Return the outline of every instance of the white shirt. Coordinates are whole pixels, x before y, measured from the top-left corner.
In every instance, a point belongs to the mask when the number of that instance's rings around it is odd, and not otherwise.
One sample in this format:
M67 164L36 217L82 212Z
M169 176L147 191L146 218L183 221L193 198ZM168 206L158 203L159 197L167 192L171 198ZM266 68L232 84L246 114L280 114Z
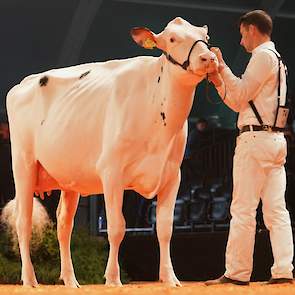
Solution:
M252 99L261 117L264 124L272 126L274 123L276 110L278 105L278 60L275 54L268 49L271 49L277 52L273 42L268 41L256 47L252 52L252 56L244 73L241 78L236 77L227 66L225 68L221 73L224 83L226 87L222 86L217 88L218 92L221 97L225 96L224 103L228 105L232 110L239 113L237 126L240 128L245 125L260 125L255 115L248 102ZM286 77L283 64L281 62L281 92L280 105L284 105L286 97ZM226 88L226 96L224 92Z

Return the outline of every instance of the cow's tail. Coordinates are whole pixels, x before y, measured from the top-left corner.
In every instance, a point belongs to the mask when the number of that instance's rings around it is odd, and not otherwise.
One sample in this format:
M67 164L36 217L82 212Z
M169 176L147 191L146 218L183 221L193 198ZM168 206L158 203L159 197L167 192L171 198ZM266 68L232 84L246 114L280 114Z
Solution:
M31 244L32 250L37 249L40 245L43 239L44 234L47 228L52 228L53 225L44 206L35 198L33 198L33 203L32 226L32 237ZM16 209L16 199L13 199L6 204L2 211L1 218L1 223L6 226L6 228L12 240L13 245L13 249L18 253L18 242L16 228L16 218L17 214Z

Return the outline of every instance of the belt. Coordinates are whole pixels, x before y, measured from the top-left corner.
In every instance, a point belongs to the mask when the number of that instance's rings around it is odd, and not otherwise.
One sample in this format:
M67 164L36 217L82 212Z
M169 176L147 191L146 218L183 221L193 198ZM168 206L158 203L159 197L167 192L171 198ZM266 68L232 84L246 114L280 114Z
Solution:
M283 128L275 127L267 125L245 125L244 127L243 125L239 131L240 134L244 132L251 131L260 131L277 132L283 132L286 130Z

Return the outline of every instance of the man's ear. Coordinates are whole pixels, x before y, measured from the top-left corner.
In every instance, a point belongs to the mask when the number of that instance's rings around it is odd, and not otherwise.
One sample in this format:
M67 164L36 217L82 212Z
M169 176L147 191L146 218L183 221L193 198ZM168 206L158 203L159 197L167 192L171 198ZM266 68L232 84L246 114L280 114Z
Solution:
M251 34L257 33L258 31L257 27L254 25L250 24L249 23L248 30L250 33Z
M131 29L130 33L134 41L140 46L147 49L152 49L156 47L157 47L157 43L155 34L147 28L143 27L136 27L132 29Z

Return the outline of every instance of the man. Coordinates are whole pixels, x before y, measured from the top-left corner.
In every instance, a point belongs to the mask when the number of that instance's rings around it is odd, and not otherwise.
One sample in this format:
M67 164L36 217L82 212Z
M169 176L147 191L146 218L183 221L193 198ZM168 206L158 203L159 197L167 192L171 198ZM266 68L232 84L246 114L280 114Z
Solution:
M261 10L256 10L247 13L240 18L239 26L241 37L241 44L252 56L242 78L236 77L225 63L219 48L212 48L219 60L219 66L216 73L210 77L224 101L230 108L239 113L237 125L240 131L237 141L234 158L233 179L233 195L231 209L232 216L226 252L226 270L223 276L215 280L207 281L206 285L230 283L241 285L249 285L253 264L253 255L256 227L256 210L260 200L262 200L264 221L270 233L270 237L274 259L274 263L271 269L271 277L268 283L292 283L293 240L289 214L286 208L284 195L286 184L286 177L284 167L287 150L282 127L276 127L278 104L284 106L286 98L286 78L285 69L271 40L272 24L271 17L265 12ZM278 103L278 91L281 95ZM278 77L280 68L280 84Z
M204 118L200 118L195 124L194 128L189 132L183 160L181 167L181 172L182 178L181 185L179 191L180 194L184 194L188 192L196 182L203 182L206 176L204 173L204 164L206 165L202 156L202 152L206 146L210 145L211 135L208 121Z
M209 130L208 121L204 118L200 118L195 124L194 128L190 131L188 136L186 148L184 157L186 158L186 159L191 157L196 151L207 144L208 144L209 139L209 135L208 128Z
M14 196L14 187L12 171L11 166L11 152L9 134L9 130L8 123L0 117L0 164L1 162L0 169L0 209Z

